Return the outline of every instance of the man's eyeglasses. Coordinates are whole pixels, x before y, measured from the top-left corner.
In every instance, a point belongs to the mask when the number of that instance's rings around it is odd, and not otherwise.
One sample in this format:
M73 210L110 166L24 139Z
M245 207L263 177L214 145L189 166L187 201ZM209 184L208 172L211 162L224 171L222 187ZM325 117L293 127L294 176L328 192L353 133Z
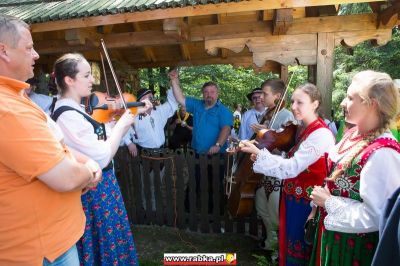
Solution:
M254 96L250 99L255 100L261 99L261 96Z

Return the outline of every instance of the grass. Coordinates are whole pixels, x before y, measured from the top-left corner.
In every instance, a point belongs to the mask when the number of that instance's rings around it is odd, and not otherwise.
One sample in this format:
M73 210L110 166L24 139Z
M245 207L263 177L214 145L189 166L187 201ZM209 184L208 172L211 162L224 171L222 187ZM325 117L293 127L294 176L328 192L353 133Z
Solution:
M233 252L237 254L237 265L258 266L269 265L263 251L257 249L257 240L249 236L238 234L204 234L180 230L164 226L133 225L133 233L135 238L135 242L140 261L140 265L145 266L154 266L163 265L163 253L220 253Z

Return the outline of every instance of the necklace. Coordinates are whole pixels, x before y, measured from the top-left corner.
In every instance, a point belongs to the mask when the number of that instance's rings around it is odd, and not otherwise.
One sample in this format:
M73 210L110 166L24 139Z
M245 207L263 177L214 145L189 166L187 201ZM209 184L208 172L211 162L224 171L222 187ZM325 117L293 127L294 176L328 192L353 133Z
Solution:
M352 129L350 129L348 133L342 142L338 149L338 154L342 154L348 151L352 148L362 140L373 132L373 130L367 132L363 134L358 135L354 137L352 137L354 134L356 130L356 128ZM348 141L352 142L347 148L343 149L346 142L347 143Z

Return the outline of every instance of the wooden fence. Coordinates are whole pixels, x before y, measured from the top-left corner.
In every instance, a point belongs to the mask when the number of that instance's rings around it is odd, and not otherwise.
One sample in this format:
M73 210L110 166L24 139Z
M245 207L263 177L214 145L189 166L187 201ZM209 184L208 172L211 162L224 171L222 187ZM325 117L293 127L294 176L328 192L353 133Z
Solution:
M226 159L225 155L215 155L211 156L203 155L196 155L192 150L182 151L184 150L156 152L150 152L142 151L142 155L133 158L129 154L127 148L123 147L118 152L114 160L116 173L130 221L134 224L154 224L171 226L196 232L209 233L209 232L218 233L226 232L245 233L258 237L261 233L261 223L254 211L250 217L231 219L226 210L226 199L222 179ZM152 197L150 181L153 175L154 185L155 209L153 209L151 198ZM212 202L213 208L209 212L209 197ZM144 190L145 204L142 198L142 190ZM199 194L195 193L197 185L199 186ZM200 179L196 185L196 173ZM213 189L210 197L210 185Z

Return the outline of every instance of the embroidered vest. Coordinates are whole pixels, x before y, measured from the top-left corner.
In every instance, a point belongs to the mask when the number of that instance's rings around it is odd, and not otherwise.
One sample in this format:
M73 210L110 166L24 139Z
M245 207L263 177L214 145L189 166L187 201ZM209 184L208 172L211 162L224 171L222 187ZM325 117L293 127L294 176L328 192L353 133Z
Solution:
M369 157L377 150L385 147L393 149L400 153L400 144L396 141L390 138L378 138L373 141L357 156L353 160L350 167L344 170L343 175L336 178L336 180L328 180L327 185L332 195L350 198L361 202L363 201L360 195L360 174L362 169L366 163ZM339 161L335 167L340 169L342 166ZM332 161L329 161L329 166L333 167Z
M326 162L326 156L321 156L318 160L309 166L302 172L298 176L294 178L284 180L283 188L285 193L294 196L299 199L304 198L308 200L312 200L309 197L315 185L323 185L324 180L327 175ZM316 130L322 128L327 128L325 122L320 118L319 118L308 126L304 131L299 137L296 145L289 151L288 156L292 157L299 147L302 142L312 133Z

